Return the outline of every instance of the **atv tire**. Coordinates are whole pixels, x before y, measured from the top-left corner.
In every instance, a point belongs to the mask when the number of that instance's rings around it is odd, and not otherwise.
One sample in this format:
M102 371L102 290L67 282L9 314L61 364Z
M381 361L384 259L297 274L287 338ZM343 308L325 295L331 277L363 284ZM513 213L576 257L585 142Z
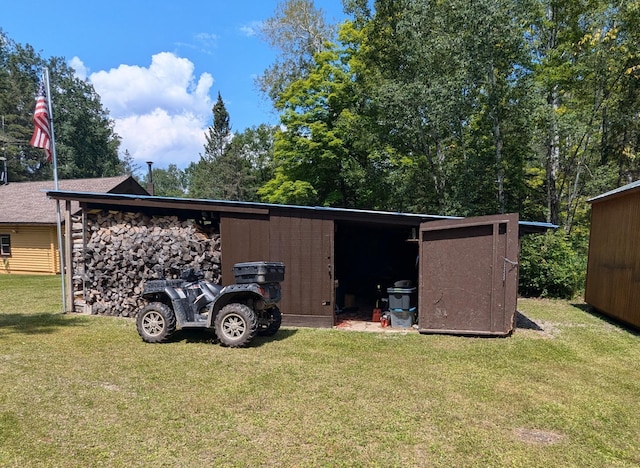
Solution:
M160 343L168 341L176 330L176 318L172 309L164 303L157 302L153 302L144 307L138 314L136 323L138 332L143 341L150 343Z
M269 317L267 326L258 330L258 335L263 336L272 336L276 334L280 327L282 322L282 314L277 306L273 306L265 312Z
M248 345L253 339L257 332L257 319L255 314L251 308L243 304L237 303L232 303L223 307L216 316L214 326L215 332L220 342L229 347L243 347Z

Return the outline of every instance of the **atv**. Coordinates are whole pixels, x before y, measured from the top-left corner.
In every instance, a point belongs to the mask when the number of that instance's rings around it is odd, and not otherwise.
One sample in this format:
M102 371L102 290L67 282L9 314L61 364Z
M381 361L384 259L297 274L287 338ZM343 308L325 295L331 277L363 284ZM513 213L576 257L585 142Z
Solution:
M150 343L159 343L168 341L177 330L192 328L213 329L219 342L229 347L243 347L248 345L256 335L273 336L280 327L282 319L281 313L277 305L281 297L281 287L280 282L284 280L284 265L279 262L248 262L235 264L233 268L236 283L223 287L205 280L203 274L192 269L184 271L179 279L162 279L145 281L142 297L149 303L137 313L137 330L143 341Z

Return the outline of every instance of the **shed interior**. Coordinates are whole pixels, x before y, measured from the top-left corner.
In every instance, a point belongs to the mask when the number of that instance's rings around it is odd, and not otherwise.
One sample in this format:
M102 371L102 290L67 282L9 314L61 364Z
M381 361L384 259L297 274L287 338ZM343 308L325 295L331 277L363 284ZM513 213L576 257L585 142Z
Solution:
M372 312L379 299L388 297L387 288L393 287L395 282L409 280L412 287L417 287L418 281L417 261L419 253L419 245L417 237L417 228L408 226L383 225L344 221L335 221L335 246L336 314L350 314L352 319L371 320Z

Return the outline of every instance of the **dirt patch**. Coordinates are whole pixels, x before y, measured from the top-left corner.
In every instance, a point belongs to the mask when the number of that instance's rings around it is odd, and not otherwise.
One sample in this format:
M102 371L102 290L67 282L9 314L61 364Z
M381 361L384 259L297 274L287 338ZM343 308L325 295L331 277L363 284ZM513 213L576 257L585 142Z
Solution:
M543 338L555 338L560 332L556 323L540 320L533 320L523 314L519 310L516 314L516 327L519 332L524 332L534 337Z
M561 442L565 437L564 435L551 431L546 431L533 429L519 428L514 431L518 439L526 443L537 445L552 445Z

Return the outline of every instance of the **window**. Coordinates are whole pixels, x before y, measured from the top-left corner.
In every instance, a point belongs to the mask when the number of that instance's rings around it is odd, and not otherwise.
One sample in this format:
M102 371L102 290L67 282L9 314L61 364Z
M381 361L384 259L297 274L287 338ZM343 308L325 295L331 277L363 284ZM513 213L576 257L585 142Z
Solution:
M0 256L10 256L11 254L10 235L4 234L0 234Z

